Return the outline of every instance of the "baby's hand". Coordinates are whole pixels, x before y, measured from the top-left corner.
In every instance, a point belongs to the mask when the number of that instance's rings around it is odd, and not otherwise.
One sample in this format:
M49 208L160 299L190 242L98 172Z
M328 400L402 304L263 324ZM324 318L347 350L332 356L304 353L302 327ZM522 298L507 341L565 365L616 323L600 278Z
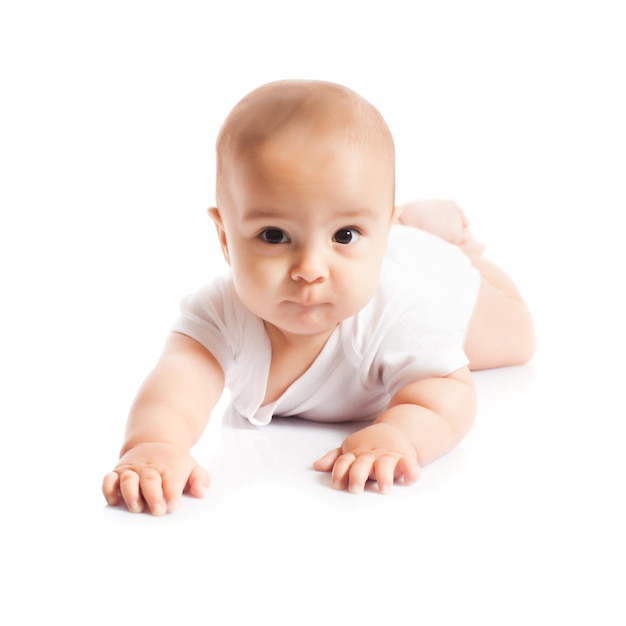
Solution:
M189 455L188 451L174 444L160 443L141 443L127 451L120 459L115 469L104 477L102 488L105 497L109 505L114 506L123 501L130 512L143 512L145 504L153 515L160 515L177 508L181 496L184 492L202 498L210 482L209 474Z
M405 484L413 483L418 479L420 471L415 448L398 428L390 424L378 423L360 430L347 438L341 447L328 452L325 456L315 462L313 468L319 471L332 471L332 486L337 489L347 489L352 493L362 492L368 479L377 480L379 493L389 493L395 480L402 478Z

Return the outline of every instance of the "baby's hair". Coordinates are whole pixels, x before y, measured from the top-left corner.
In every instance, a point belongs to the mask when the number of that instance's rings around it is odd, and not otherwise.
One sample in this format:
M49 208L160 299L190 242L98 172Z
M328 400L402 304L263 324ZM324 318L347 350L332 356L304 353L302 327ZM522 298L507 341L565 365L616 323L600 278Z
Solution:
M265 84L249 93L235 106L227 117L218 135L216 146L216 196L218 207L225 195L225 168L237 157L254 151L269 139L286 135L295 126L309 126L317 135L329 131L340 131L346 139L358 146L374 146L384 160L390 164L392 175L394 167L394 145L392 136L386 123L377 109L357 93L341 85L329 82L308 80L285 80Z

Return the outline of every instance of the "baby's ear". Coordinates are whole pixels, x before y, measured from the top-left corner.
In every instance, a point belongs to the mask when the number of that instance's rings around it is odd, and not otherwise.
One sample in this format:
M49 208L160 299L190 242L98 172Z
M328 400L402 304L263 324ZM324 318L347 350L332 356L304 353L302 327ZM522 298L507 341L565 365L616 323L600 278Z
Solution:
M226 262L230 265L230 262L227 239L223 221L217 207L210 207L207 212L215 224L220 245Z

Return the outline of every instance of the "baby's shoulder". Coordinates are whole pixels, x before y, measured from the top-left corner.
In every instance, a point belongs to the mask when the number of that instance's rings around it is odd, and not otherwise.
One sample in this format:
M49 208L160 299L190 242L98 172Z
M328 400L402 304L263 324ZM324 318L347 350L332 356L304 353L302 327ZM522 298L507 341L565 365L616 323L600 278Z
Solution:
M203 317L218 318L226 320L232 319L234 314L239 319L243 313L243 305L238 297L230 274L225 274L216 277L193 292L184 297L180 307L185 310L194 312Z
M245 307L238 296L230 274L226 274L217 277L183 298L180 305L181 319L203 327L212 327L228 340L231 345L239 345L251 336L259 333L262 327L260 320Z

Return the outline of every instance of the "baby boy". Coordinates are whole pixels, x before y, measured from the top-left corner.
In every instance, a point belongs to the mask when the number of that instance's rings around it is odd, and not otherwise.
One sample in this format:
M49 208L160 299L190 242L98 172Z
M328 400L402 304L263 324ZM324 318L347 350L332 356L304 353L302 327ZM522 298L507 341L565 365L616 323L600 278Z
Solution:
M532 319L510 278L482 257L482 247L472 239L465 217L452 202L433 201L395 207L394 149L392 137L379 112L359 95L339 85L317 81L281 81L261 86L238 103L225 121L217 141L216 207L209 209L230 272L185 299L159 361L142 386L130 412L120 461L103 480L103 492L109 505L124 503L130 511L162 514L177 507L184 492L201 497L209 484L209 475L190 455L223 391L229 388L233 410L256 425L268 424L274 414L323 421L364 420L363 427L314 463L315 470L331 472L333 487L360 493L368 480L375 480L380 493L388 493L395 481L415 482L421 467L453 448L469 430L475 416L476 400L470 370L525 363L535 351Z

